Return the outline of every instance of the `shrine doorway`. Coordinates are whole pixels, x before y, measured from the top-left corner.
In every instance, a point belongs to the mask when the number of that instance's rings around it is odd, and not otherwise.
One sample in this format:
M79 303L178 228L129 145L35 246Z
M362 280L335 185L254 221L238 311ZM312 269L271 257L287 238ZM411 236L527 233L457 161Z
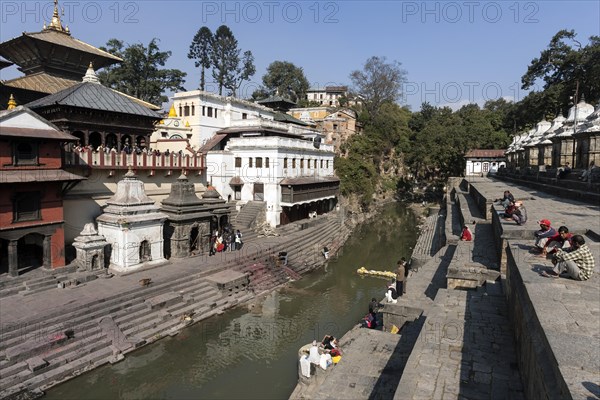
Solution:
M146 240L145 240L140 243L139 252L139 260L140 262L144 262L151 261L151 248L150 243Z
M17 253L19 273L27 272L37 268L43 266L43 248L44 236L37 233L30 233L18 240L17 247Z
M190 232L190 239L189 252L192 253L200 248L200 244L199 242L200 238L199 233L199 229L197 226L192 228Z
M8 249L9 241L5 239L0 239L0 275L10 272L9 271Z

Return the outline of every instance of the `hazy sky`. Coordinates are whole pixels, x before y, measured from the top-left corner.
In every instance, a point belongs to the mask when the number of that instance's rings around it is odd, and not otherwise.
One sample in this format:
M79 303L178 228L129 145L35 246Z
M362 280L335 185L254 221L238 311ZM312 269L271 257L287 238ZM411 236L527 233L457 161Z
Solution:
M348 76L352 70L360 69L368 57L375 55L400 61L407 73L406 96L400 101L417 111L423 101L457 108L463 104L501 97L518 100L525 94L519 90L520 80L530 61L546 48L552 36L560 29L575 29L579 41L585 45L590 35L600 35L600 1L383 1L84 1L62 1L58 4L64 8L63 24L68 24L74 37L99 47L114 37L129 43L141 42L146 44L154 37L159 38L161 49L173 51L167 67L180 69L188 73L185 86L190 90L197 88L200 75L187 55L191 40L201 26L207 26L214 32L219 25L226 24L231 28L242 50L251 50L255 57L256 75L242 90L247 97L259 85L268 65L275 60L289 61L303 68L312 87L320 87L332 84L350 84ZM40 31L44 21L51 18L53 6L51 1L1 1L0 37L3 42L24 32ZM0 79L10 79L20 75L14 66L0 72Z

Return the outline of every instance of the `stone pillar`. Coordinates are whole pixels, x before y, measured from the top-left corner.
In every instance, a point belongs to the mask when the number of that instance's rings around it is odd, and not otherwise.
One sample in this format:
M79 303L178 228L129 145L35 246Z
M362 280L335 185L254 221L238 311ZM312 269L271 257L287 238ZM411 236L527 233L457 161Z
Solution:
M14 277L18 276L18 240L10 240L8 247L8 254L9 272L10 276Z
M44 236L43 247L43 266L47 268L52 268L52 248L51 243L52 235L46 235Z

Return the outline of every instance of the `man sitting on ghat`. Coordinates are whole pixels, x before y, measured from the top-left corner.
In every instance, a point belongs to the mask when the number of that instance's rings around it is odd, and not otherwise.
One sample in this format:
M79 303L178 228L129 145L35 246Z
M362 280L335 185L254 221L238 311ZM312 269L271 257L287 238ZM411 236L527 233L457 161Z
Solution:
M589 248L585 243L584 238L580 235L575 235L572 239L573 248L565 250L559 249L551 261L556 266L550 271L545 271L541 274L546 277L558 278L561 274L565 273L567 277L577 280L587 280L592 276L594 269L594 258Z

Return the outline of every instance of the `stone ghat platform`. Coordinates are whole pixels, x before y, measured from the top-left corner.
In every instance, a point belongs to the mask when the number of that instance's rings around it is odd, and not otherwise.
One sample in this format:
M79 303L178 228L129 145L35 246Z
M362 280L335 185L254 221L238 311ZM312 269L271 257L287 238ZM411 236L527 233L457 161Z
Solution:
M573 232L584 234L598 265L600 221L599 206L556 198L541 192L488 179L474 181L457 180L447 195L445 227L446 244L417 271L410 272L407 294L395 304L384 303L381 312L384 328L376 334L367 329L354 329L340 340L345 354L339 364L311 384L298 385L291 398L473 399L600 399L600 272L587 282L542 277L539 272L551 266L550 260L529 254L537 219L551 219L554 226L567 225ZM526 203L529 213L529 222L523 226L498 218L498 209L493 203L507 188ZM462 242L457 240L462 223L472 225L474 241ZM399 335L388 333L393 325L400 327ZM377 379L371 376L371 369L380 371ZM473 264L477 277L469 277Z
M256 237L248 239L241 251L219 253L214 257L198 256L174 261L167 265L112 278L84 281L76 274L62 273L60 282L77 280L79 284L57 288L57 275L28 279L27 274L17 278L0 276L0 398L18 399L38 397L43 390L98 366L122 360L128 353L168 335L175 335L187 326L250 300L322 265L324 260L320 252L321 246L328 245L333 258L348 236L350 229L335 212L314 220L308 228L286 226L277 237ZM273 256L280 251L288 251L288 267L276 265ZM32 280L36 285L28 285Z
M600 230L600 209L597 205L556 197L540 191L488 179L462 183L481 204L488 204L498 253L501 257L502 271L505 275L504 289L509 305L509 316L515 332L519 365L528 398L544 398L587 399L600 397L600 243L598 234ZM595 273L590 280L584 282L561 278L557 279L541 277L540 272L552 267L551 259L531 254L528 250L534 245L533 232L539 228L536 221L544 218L550 220L555 228L564 224L572 232L583 235L594 256L596 263ZM491 202L507 189L511 190L516 199L522 200L528 212L528 222L522 227L498 217L502 207Z

